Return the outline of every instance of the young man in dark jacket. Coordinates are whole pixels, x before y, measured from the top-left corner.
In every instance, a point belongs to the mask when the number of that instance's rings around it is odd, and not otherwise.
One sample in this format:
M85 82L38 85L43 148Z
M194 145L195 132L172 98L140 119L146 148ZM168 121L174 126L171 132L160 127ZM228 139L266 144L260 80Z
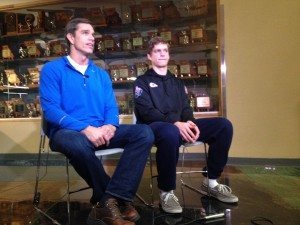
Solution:
M221 201L229 203L233 203L238 201L237 197L231 193L231 189L227 186L218 183L217 180L220 176L227 162L229 149L232 141L233 130L231 122L224 118L211 118L195 119L193 116L193 111L189 104L185 86L181 80L177 78L168 70L169 54L169 45L160 36L150 39L147 56L152 64L152 68L147 71L144 75L138 77L134 84L134 91L135 111L137 119L137 123L144 123L150 125L155 137L155 144L157 147L156 159L158 174L158 187L160 190L160 202L163 210L169 213L181 213L182 209L173 191L176 189L176 165L178 160L179 148L184 142L188 142L192 143L198 140L209 144L208 163L208 178L205 178L201 187L201 193L208 196L208 188L211 195Z

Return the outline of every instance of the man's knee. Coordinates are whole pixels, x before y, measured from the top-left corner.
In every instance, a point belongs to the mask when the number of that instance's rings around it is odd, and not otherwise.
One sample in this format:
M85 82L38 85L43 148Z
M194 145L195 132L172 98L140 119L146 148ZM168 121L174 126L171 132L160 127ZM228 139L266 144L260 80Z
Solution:
M145 143L150 143L151 145L154 141L154 137L153 133L151 129L148 125L142 124L138 124L134 126L135 133L135 137L141 138L143 139Z
M228 133L232 133L233 131L233 126L230 120L229 120L225 118L220 118L221 122L221 123L224 128Z

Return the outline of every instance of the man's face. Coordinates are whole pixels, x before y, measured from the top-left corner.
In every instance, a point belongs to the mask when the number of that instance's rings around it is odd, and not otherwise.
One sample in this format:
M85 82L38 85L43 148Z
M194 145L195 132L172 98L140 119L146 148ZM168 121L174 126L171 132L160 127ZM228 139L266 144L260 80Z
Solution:
M158 68L167 67L169 59L170 59L169 50L168 45L166 44L160 43L156 45L155 45L150 54L147 55L149 60L152 62L152 66Z
M79 23L77 26L77 28L74 35L73 35L69 33L68 36L67 36L71 44L73 44L73 50L80 52L84 55L90 54L93 53L95 40L94 35L94 31L93 27L89 24L83 23Z

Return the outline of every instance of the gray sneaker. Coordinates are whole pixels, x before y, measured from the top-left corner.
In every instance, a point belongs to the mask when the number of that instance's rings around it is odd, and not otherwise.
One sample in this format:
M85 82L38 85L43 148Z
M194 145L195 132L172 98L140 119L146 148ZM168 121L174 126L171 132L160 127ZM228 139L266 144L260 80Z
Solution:
M163 210L164 211L168 213L182 213L182 208L179 203L178 200L178 198L174 195L173 191L171 191L164 195L160 194L160 203Z
M209 196L209 195L219 200L220 201L227 203L234 203L238 202L238 197L232 194L232 192L231 188L227 186L222 184L218 184L217 186L213 188L209 188L209 192L208 190L208 186L205 184L203 182L200 190L201 194Z

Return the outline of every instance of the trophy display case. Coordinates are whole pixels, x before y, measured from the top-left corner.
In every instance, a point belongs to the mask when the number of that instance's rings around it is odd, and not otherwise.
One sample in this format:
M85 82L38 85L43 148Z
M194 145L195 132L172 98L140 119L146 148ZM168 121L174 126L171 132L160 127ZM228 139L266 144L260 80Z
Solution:
M108 71L111 77L119 106L121 115L131 116L133 109L133 95L132 91L133 81L151 67L147 57L147 44L151 37L160 36L170 44L170 60L168 68L171 72L185 83L191 106L194 110L195 117L222 116L224 107L222 101L221 53L219 19L219 0L121 0L105 1L88 0L84 1L74 0L60 3L52 4L36 7L31 4L23 4L24 8L20 9L0 12L0 103L1 109L0 118L21 117L39 117L40 109L38 99L39 73L44 63L68 54L68 48L64 36L64 26L73 17L86 17L93 22L95 30L95 46L94 53L91 57L97 65Z

